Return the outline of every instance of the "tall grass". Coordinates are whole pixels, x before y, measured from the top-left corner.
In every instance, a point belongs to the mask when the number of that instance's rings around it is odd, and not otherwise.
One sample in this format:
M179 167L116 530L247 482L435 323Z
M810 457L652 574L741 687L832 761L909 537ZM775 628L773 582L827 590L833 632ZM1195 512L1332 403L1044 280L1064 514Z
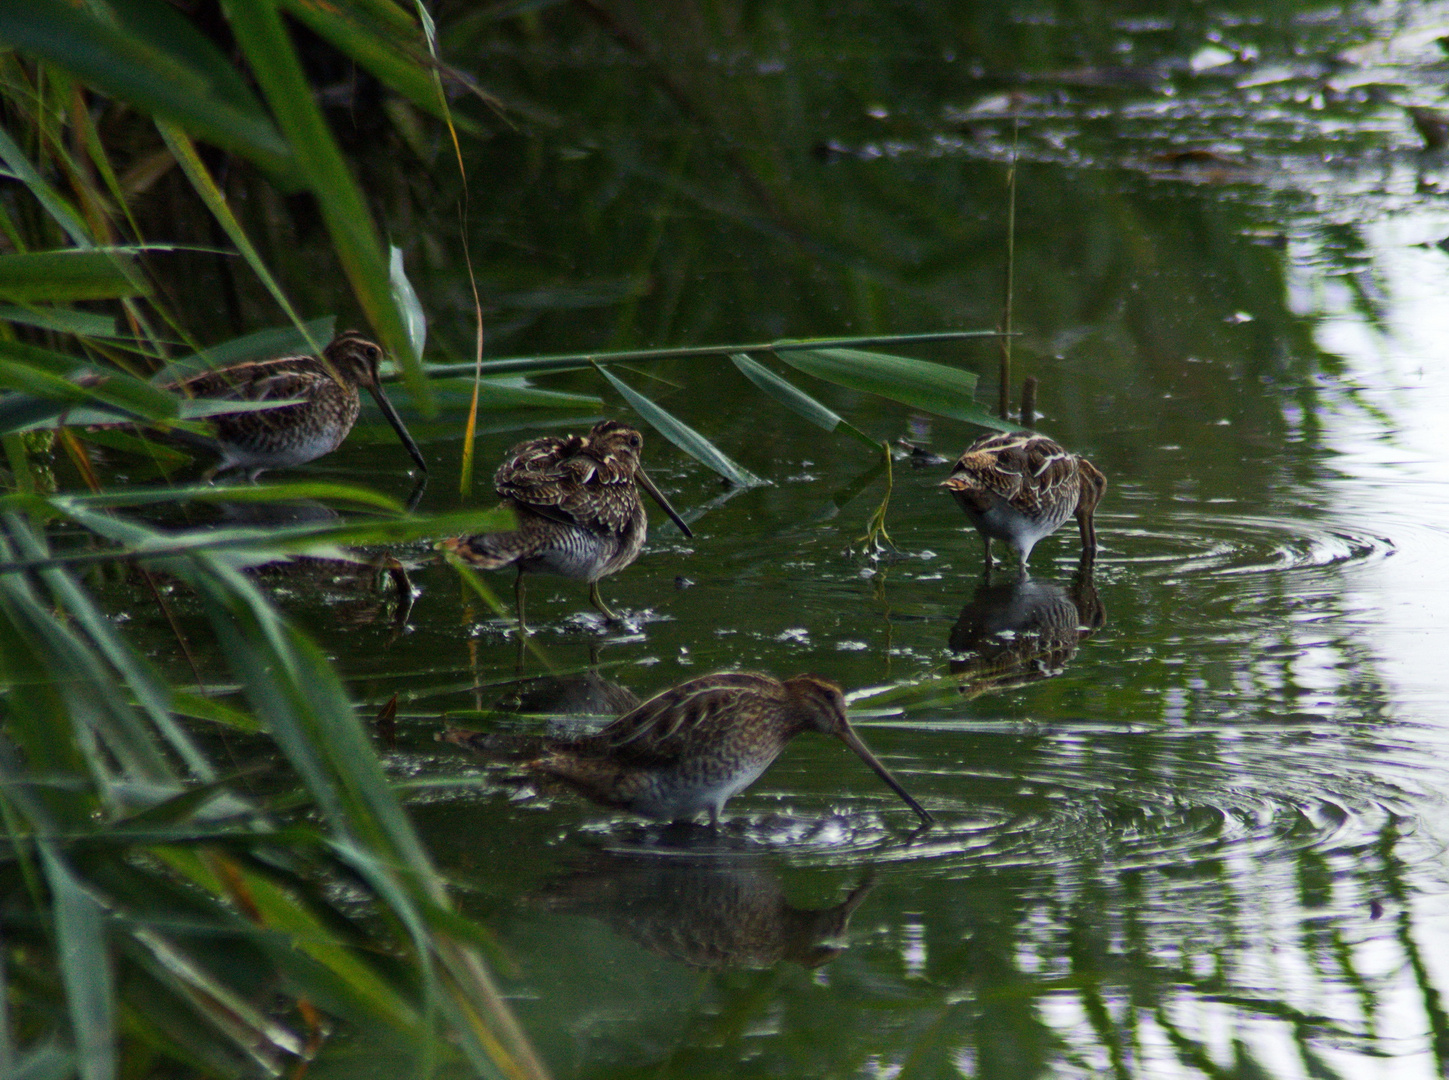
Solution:
M0 962L0 1073L107 1080L121 1075L298 1076L320 1054L373 1062L376 1075L542 1076L544 1072L484 963L487 932L454 912L445 886L384 776L363 722L324 653L275 609L242 570L256 559L351 541L440 534L477 521L417 521L375 492L290 486L369 511L343 529L166 534L127 515L128 505L222 495L188 488L104 493L89 462L88 441L144 446L121 431L86 433L69 426L95 419L183 423L202 414L152 382L152 373L195 345L184 313L169 309L143 262L156 252L138 232L124 175L146 153L167 155L312 348L322 326L302 324L238 221L193 140L202 139L283 192L306 191L319 209L346 283L423 403L430 393L371 212L314 99L282 14L288 11L424 109L438 110L437 82L415 17L391 3L366 0L326 8L255 0L221 7L240 65L171 5L140 0L72 4L42 0L0 6L1 157L10 183L0 208L0 387L0 424L11 493L0 497L0 885L3 895ZM130 643L87 590L81 565L119 559L142 589L162 575L195 594L236 697L220 699L168 679ZM253 753L285 760L262 790L217 749L211 729L264 737ZM54 441L91 495L59 492L35 452ZM233 492L244 499L286 495L277 485ZM277 341L238 342L233 358ZM64 521L67 542L55 548L50 525ZM134 144L118 167L113 141Z

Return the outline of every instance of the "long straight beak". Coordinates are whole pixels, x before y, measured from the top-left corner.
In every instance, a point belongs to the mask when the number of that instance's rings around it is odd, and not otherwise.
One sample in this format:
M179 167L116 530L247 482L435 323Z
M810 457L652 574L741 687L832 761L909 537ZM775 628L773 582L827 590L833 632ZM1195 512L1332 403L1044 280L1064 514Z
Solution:
M842 728L835 733L848 746L909 806L917 813L924 823L929 824L934 822L934 817L912 797L877 758L853 730L848 726Z
M378 384L369 388L380 409L400 439L410 456L425 474L428 470L426 462L419 448L406 429L401 418Z
M681 518L650 479L641 465L636 471L635 475L640 485L658 504L679 529L685 537L692 538L693 534L691 529Z

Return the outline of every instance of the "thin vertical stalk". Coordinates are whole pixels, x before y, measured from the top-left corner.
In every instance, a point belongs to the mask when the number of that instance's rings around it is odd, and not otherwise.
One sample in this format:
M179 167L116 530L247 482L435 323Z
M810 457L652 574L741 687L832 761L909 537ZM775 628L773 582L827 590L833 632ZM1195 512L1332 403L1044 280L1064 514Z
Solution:
M1013 103L1013 137L1007 177L1008 201L1004 309L999 327L1000 361L998 408L999 416L1004 420L1009 420L1010 406L1012 316L1014 300L1014 244L1016 205L1016 173L1019 120Z

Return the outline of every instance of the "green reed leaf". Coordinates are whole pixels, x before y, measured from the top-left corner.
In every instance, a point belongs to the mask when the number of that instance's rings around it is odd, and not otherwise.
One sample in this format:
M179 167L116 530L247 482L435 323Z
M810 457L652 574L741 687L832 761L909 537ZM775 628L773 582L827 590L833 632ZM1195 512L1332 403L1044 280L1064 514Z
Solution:
M294 174L295 160L291 150L226 58L183 16L163 4L110 4L116 20L103 19L89 9L59 0L24 0L0 5L0 42L66 69L101 92L171 120L209 142L247 158L281 177Z
M14 341L0 341L0 365L9 373L0 383L14 389L73 402L88 401L107 403L151 419L164 420L179 416L179 403L176 396L116 368L95 369L89 360ZM76 374L88 368L94 378L85 385L73 380Z
M755 385L787 408L827 431L843 430L877 452L881 444L812 397L744 354L735 354L730 357L738 369Z
M385 258L370 209L327 125L274 0L222 0L231 28L280 126L295 153L299 171L317 202L343 269L366 316L403 371L408 384L428 412L432 409L430 392L393 296Z
M0 320L12 323L84 337L97 338L129 338L131 334L118 332L115 318L68 308L49 307L41 308L0 307Z
M57 950L81 1080L114 1080L117 1075L117 1055L115 1039L115 992L112 961L105 933L103 910L47 842L41 845L41 861L51 894Z
M1016 430L1016 426L1001 420L973 401L978 378L973 372L927 361L853 349L792 349L780 349L775 354L781 361L810 375L849 389L878 395L927 412L998 430Z
M29 190L50 216L70 237L72 242L80 248L93 247L93 239L89 227L74 206L50 185L6 132L0 128L0 157L15 175Z
M654 402L635 391L600 364L597 368L631 406L653 427L670 442L735 485L742 487L753 487L767 483L733 461L700 434Z
M16 303L46 303L106 299L142 295L148 290L132 262L132 248L77 248L48 251L0 255L0 300Z

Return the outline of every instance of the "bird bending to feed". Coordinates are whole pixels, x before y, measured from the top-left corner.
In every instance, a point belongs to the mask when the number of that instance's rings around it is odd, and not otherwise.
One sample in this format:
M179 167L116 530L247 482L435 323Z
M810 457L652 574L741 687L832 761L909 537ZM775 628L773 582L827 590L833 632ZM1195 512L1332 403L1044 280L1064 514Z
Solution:
M520 628L526 630L524 573L544 572L590 583L590 601L608 619L617 620L599 596L598 581L630 565L637 558L646 537L647 516L638 490L642 486L687 537L694 535L645 473L641 463L643 439L638 431L618 421L606 420L594 425L586 435L548 436L516 444L493 476L497 494L517 517L518 527L511 531L453 538L440 545L475 566L490 570L512 565L517 568L515 591Z
M541 739L542 753L523 764L524 769L562 782L597 803L661 821L686 820L705 810L714 826L726 801L755 782L795 736L808 730L834 736L851 748L927 824L934 820L863 743L847 719L844 697L839 686L808 674L782 681L761 674L730 672L699 676L654 696L594 734L570 740ZM449 731L447 741L488 749L487 734Z
M1054 440L1026 431L985 435L974 442L957 461L949 478L940 485L949 490L983 538L987 566L992 565L991 540L1000 538L1018 553L1023 571L1034 546L1074 515L1078 521L1084 563L1091 563L1097 549L1093 515L1107 485L1106 477L1085 459L1068 452Z
M222 459L212 473L242 468L253 481L264 470L298 466L335 451L353 427L361 410L359 387L368 389L414 461L424 473L428 469L421 452L382 389L377 370L383 349L352 330L338 335L323 351L324 360L312 355L293 355L261 361L249 361L207 371L164 386L193 398L261 402L300 399L299 404L211 417L214 440L199 440L219 453ZM188 443L198 439L177 434Z

